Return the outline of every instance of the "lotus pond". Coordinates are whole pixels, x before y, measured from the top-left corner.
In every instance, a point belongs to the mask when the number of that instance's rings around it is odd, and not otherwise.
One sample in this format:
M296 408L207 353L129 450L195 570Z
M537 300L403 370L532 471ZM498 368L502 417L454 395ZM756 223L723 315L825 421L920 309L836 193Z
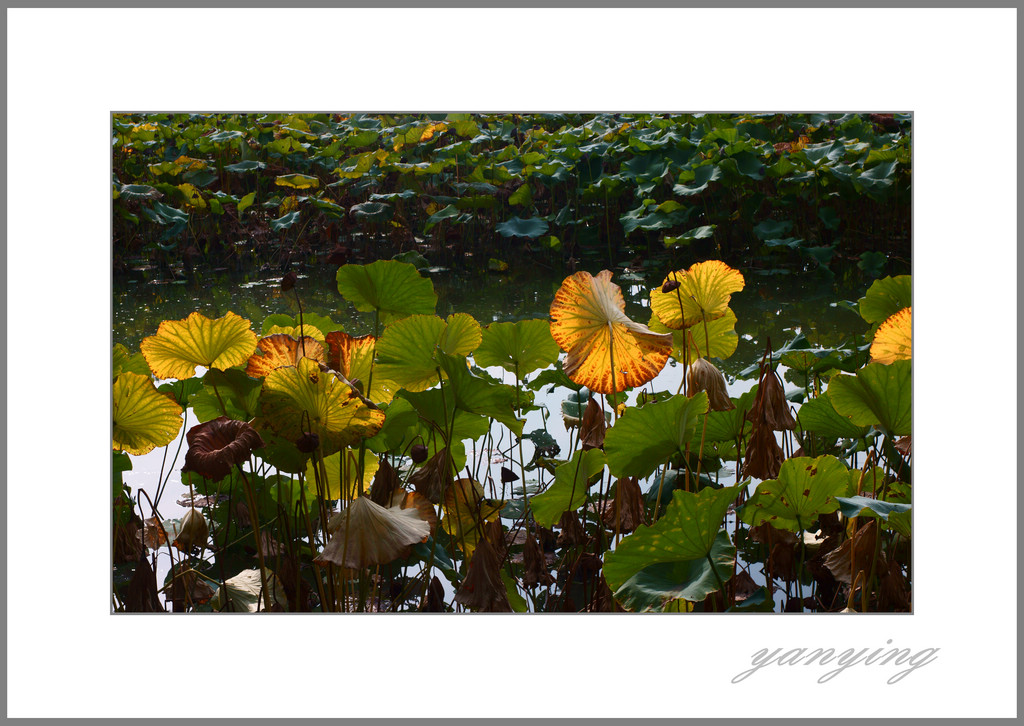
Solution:
M113 376L112 610L215 612L610 612L911 611L911 289L905 184L909 137L899 117L846 115L779 117L487 117L195 116L115 117Z

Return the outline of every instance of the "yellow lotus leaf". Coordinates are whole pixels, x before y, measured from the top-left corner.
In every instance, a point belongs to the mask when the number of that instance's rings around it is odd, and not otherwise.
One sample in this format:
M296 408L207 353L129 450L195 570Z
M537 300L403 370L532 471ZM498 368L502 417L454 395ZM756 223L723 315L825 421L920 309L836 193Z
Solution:
M882 323L875 335L870 350L871 361L888 365L898 360L910 360L912 356L912 308L907 307L892 315Z
M341 331L334 331L325 336L328 349L327 364L351 381L358 379L362 384L365 397L377 403L391 401L398 386L374 369L374 358L377 339L373 335L353 336Z
M441 521L442 526L447 533L452 536L465 553L466 557L470 557L483 534L484 524L499 519L499 513L505 502L501 500L488 500L483 497L484 491L482 486L477 482L467 478L460 478L446 488L443 506L444 517Z
M665 293L660 289L651 292L651 305L653 310L667 327L678 330L704 320L714 320L726 315L731 294L744 288L744 279L742 274L717 259L695 264L688 269L672 272L666 278L664 287L671 287L674 281L680 283L678 287Z
M295 366L278 368L266 376L260 396L260 405L264 420L260 423L293 442L308 432L317 434L325 457L376 434L384 423L384 413L366 405L352 387L329 371L322 370L319 363L309 358L300 358Z
M301 328L300 333L300 326L283 326L275 325L270 327L265 333L266 336L277 334L287 334L297 339L303 335L313 338L323 345L325 342L325 335L320 329L312 325L304 324Z
M201 366L223 370L246 362L256 348L257 336L250 330L250 322L231 312L220 318L210 319L194 311L186 320L161 322L156 335L145 338L141 344L141 351L154 375L158 378L188 379L194 376L196 367Z
M592 391L607 394L642 385L656 377L664 367L672 350L672 335L652 332L647 326L630 320L625 314L625 304L620 288L611 281L612 272L604 270L595 277L587 272L579 272L566 278L556 294L550 310L552 335L559 347L568 354L563 369L570 379ZM614 377L611 370L613 361L615 366Z
M250 356L246 369L246 375L255 378L263 378L272 371L280 367L297 365L297 361L304 357L323 362L325 358L324 350L321 344L311 337L306 337L299 339L287 334L273 334L260 339L257 343L258 352Z
M673 337L673 346L672 357L681 363L686 355L686 360L692 361L704 357L711 357L725 360L734 353L738 346L738 336L734 329L738 319L732 309L727 309L725 315L713 321L709 321L706 326L702 322L676 331L666 327L656 314L652 313L648 325L651 330L658 333L671 333Z
M172 397L157 390L150 376L129 372L122 372L113 383L113 448L135 455L145 454L157 447L167 445L176 437L183 424L181 416L182 409Z

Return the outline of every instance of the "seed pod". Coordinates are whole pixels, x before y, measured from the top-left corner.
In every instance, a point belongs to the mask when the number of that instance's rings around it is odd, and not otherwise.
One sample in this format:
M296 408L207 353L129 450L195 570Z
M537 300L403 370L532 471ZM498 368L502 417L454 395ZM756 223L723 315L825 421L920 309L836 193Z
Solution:
M282 291L287 292L293 288L297 279L297 275L294 271L290 271L282 277L281 286Z
M704 358L699 358L690 365L687 375L687 381L690 392L705 391L708 396L711 410L718 411L726 411L734 409L734 405L728 396L727 386L725 378L721 371L715 366Z
M296 446L300 452L306 453L310 453L316 450L319 446L320 441L318 434L311 432L309 433L304 433L296 442Z
M667 280L663 285L661 291L666 294L671 292L679 288L681 283L677 280L673 279L671 280Z
M410 455L414 463L419 464L423 462L427 459L428 453L427 447L421 444L415 444L410 451Z

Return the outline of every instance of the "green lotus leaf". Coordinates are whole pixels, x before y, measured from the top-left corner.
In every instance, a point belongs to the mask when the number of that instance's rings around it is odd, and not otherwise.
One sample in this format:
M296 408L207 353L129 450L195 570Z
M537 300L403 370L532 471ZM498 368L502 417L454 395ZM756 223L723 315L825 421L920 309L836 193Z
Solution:
M517 375L520 380L532 372L553 365L558 358L559 349L550 332L550 325L547 320L535 319L514 322L494 323L484 328L480 345L473 354L476 364L485 367L498 366Z
M195 394L190 401L194 414L201 423L223 416L236 420L249 421L259 413L259 398L261 387L261 381L250 378L242 370L234 369L223 371L214 369L207 372L202 379L203 389Z
M436 306L437 296L430 280L421 276L413 265L392 260L379 260L368 265L347 264L339 268L336 276L339 293L362 312L379 312L381 323L386 324L414 314L432 315Z
M289 229L292 226L300 219L301 213L300 211L293 211L270 221L270 227L272 231L279 232Z
M404 398L396 398L383 407L385 414L385 419L381 429L375 436L367 440L366 444L369 449L380 454L395 450L404 451L406 443L411 443L411 439L408 435L410 428L415 427L419 419L419 415L411 402Z
M871 363L856 372L856 376L842 375L834 376L829 383L827 393L836 412L850 420L856 426L878 426L891 436L903 436L911 434L912 412L912 361L900 360L890 364Z
M556 467L554 481L546 491L531 498L528 503L533 512L535 521L541 526L550 528L558 522L564 512L576 510L585 503L590 480L603 471L605 464L605 453L596 448L585 451L577 451L569 462Z
M697 227L677 236L666 236L663 241L665 246L669 247L681 245L687 245L696 240L708 238L713 236L716 225L706 225Z
M248 321L231 312L220 318L211 320L194 311L186 320L161 322L156 335L145 338L141 345L142 354L156 377L162 379L174 378L183 379L194 377L196 366L203 366L209 369L225 369L245 363L256 349L257 338Z
M860 315L867 322L872 324L875 328L887 319L901 310L912 306L912 278L909 274L895 277L888 277L874 281L863 298L858 301Z
M381 202L365 202L351 207L349 211L350 215L355 219L373 222L383 222L392 218L394 214L394 206Z
M176 437L183 424L181 416L182 409L171 397L158 391L149 375L142 375L124 371L113 383L113 449L122 450L133 455L142 455L158 447L167 445Z
M696 494L676 490L663 516L653 525L642 525L621 541L616 549L606 554L603 574L614 593L636 574L657 563L671 563L695 560L707 560L714 550L726 512L741 490L740 486L720 489L706 487ZM718 554L723 554L721 546Z
M540 217L533 217L526 220L514 215L511 219L496 225L495 230L504 237L511 237L516 236L520 237L535 238L542 236L548 231L548 222L544 219Z
M275 184L279 186L300 189L315 189L319 187L319 179L315 177L301 174L279 175L275 180Z
M692 397L676 395L665 401L628 409L606 433L605 442L609 468L616 477L634 476L643 479L652 473L671 456L683 449L695 434L700 414L707 413L709 404L706 392L700 392Z
M797 412L797 423L803 429L830 438L843 438L860 439L868 434L868 426L856 426L850 419L837 413L829 396L823 395L809 400L802 405Z
M692 361L699 357L726 359L734 353L738 345L738 336L735 331L737 317L731 309L727 308L724 316L708 322L706 328L702 322L680 330L674 330L666 326L656 314L652 313L648 327L653 331L659 333L671 333L673 337L673 349L671 355L677 361L682 362L684 358L684 345L689 342L688 360Z
M472 352L482 339L479 324L466 313L455 313L445 321L434 315L412 315L390 324L376 344L377 362L374 373L411 392L416 392L425 390L438 382L438 362L436 356L438 350L451 354L466 356Z
M911 512L911 505L883 501L863 496L855 496L851 497L837 497L842 514L848 518L861 516L867 511L870 515L887 521L892 513Z
M466 359L460 355L450 355L439 349L436 355L440 366L448 379L443 388L446 397L450 397L456 409L496 420L503 424L516 435L521 435L523 422L516 417L514 408L518 393L514 387L489 380L473 374L468 368Z
M754 527L767 521L776 528L797 532L810 526L819 514L835 511L839 506L838 497L847 494L849 482L849 470L843 462L832 456L826 455L814 459L807 457L793 457L783 462L777 479L762 482L740 512L741 520Z
M681 598L686 601L701 602L709 595L720 589L719 582L725 582L732 577L736 551L735 546L730 542L728 532L722 529L717 535L709 555L714 565L714 571L707 558L661 562L645 567L628 579L614 591L615 599L626 609L632 611L661 611L668 602Z
M751 390L746 392L737 398L730 398L736 408L726 411L709 411L707 415L707 425L704 431L705 441L709 442L734 441L742 435L749 435L751 431L751 424L745 420L746 414L752 409L757 393L756 384ZM701 430L703 423L700 423L697 430Z
M126 347L121 344L114 344L112 351L112 378L115 379L123 372L130 372L149 377L150 370L145 360L144 356L140 353L131 354Z
M316 361L302 357L296 366L278 368L266 376L260 396L262 419L261 425L269 428L290 441L296 441L306 432L318 434L324 455L328 455L376 434L384 423L384 412L369 408L350 385L328 372L322 371Z

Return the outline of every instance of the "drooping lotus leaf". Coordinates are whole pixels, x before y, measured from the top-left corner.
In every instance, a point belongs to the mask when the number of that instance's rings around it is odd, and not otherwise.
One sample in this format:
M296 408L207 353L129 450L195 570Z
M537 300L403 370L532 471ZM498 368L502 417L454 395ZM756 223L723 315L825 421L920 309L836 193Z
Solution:
M466 313L455 313L445 321L434 315L414 315L395 322L388 326L376 344L377 364L374 373L411 392L423 391L439 382L436 352L440 349L447 354L467 356L480 344L481 334L479 324Z
M744 286L744 279L741 273L717 259L693 264L689 269L672 272L666 278L664 287L671 287L670 283L678 282L680 286L666 293L659 289L651 291L651 305L654 312L668 328L679 329L706 320L710 321L723 317L726 313L732 293L741 291Z
M279 368L270 373L265 379L260 397L263 424L290 441L297 441L305 432L318 434L324 455L328 455L376 434L384 422L384 412L369 408L349 385L328 371L323 371L316 362L308 358L301 358L296 366Z
M858 301L860 315L867 322L876 326L904 308L912 307L912 279L910 275L902 275L894 277L887 277L873 282L864 297Z
M333 516L327 526L332 535L324 550L315 560L319 564L332 563L340 567L358 569L369 566L385 564L408 554L412 545L426 542L430 535L431 524L423 518L423 512L416 506L382 507L366 497L358 497L349 506Z
M257 343L258 352L249 357L245 373L252 378L263 378L277 368L285 366L295 366L298 360L305 357L322 363L325 359L324 349L321 344L311 337L305 336L299 340L290 335L278 333L260 339Z
M347 264L338 269L336 276L339 293L359 310L365 312L379 312L381 322L385 324L415 314L433 315L436 306L437 298L432 281L421 276L413 265L392 260L379 260L367 265Z
M728 508L739 494L741 486L718 489L707 487L695 494L676 490L663 516L653 526L642 525L633 533L624 538L615 549L606 554L603 575L614 593L633 576L654 564L706 559L712 553Z
M909 528L904 526L904 523L909 521L909 516L903 519L891 515L911 512L911 505L877 500L864 496L838 497L840 509L845 517L850 518L864 515L865 512L884 521L905 536L910 536Z
M362 384L364 395L375 403L385 403L391 401L398 386L374 368L374 359L377 339L371 335L353 336L341 331L334 331L326 336L328 351L327 363L333 369L338 371L350 381L359 380Z
M666 401L648 404L640 408L629 408L606 433L605 445L610 471L617 477L634 476L643 479L651 474L671 456L683 449L694 437L701 414L707 413L709 406L707 393L700 392L690 398L677 393Z
M849 419L854 425L863 426L878 425L891 436L903 436L911 434L912 408L912 361L900 360L889 365L871 363L856 372L856 376L842 375L834 376L829 383L827 393L837 413Z
M908 306L885 320L875 334L870 350L870 355L873 362L888 364L898 360L910 360L912 351L912 309Z
M158 392L149 375L142 375L125 371L113 383L113 449L122 450L133 455L141 455L171 442L177 435L183 424L181 416L182 409L171 396Z
M473 354L476 363L484 367L499 366L505 370L514 373L521 379L536 370L554 365L560 350L551 335L549 323L544 320L536 319L513 322L494 323L484 328L480 345Z
M666 605L670 600L677 607L671 611L692 612L692 603L702 601L711 594L720 589L719 582L727 582L732 575L737 548L730 542L728 532L723 529L717 535L709 555L712 563L706 558L660 562L648 566L631 576L614 591L615 598L626 610L635 611L667 610Z
M797 412L797 423L803 430L812 432L826 437L837 438L862 438L868 433L868 426L856 426L849 418L842 416L836 412L829 396L823 395L809 400L803 404Z
M222 587L218 588L211 600L211 604L215 610L227 612L258 612L263 610L264 602L262 595L264 578L271 591L271 602L287 607L288 601L284 586L270 569L264 569L263 579L259 569L244 570L234 577L227 579Z
M557 292L550 309L552 336L561 349L568 354L564 366L565 373L573 381L595 392L609 394L642 385L656 377L665 366L672 347L671 335L654 333L647 326L632 321L625 314L625 303L619 286L611 282L612 273L605 269L595 277L587 272L580 272L566 278Z
M165 379L169 378L184 379L194 376L197 366L223 370L246 362L256 348L257 337L250 329L250 322L231 312L220 318L210 320L195 311L184 320L161 322L156 335L145 338L141 344L141 349L151 370L157 378Z
M304 336L312 338L322 345L325 343L325 334L316 327L307 323L301 326L301 334L299 325L291 326L271 325L268 330L264 333L264 337L279 334L285 334L297 339Z
M484 498L484 488L477 482L467 478L460 478L446 488L444 494L443 508L444 516L441 521L444 531L451 535L467 557L471 557L483 534L483 528L485 524L499 519L501 508L505 505L505 500L491 500Z
M768 521L775 528L797 532L810 526L820 514L832 512L839 508L838 497L846 495L849 482L849 470L843 462L832 456L826 455L813 459L809 457L793 457L782 462L777 479L762 482L740 512L741 520L754 527Z
M332 500L344 499L349 500L368 492L374 476L380 467L380 459L368 452L364 452L363 470L361 478L358 474L359 464L359 451L355 449L345 449L324 458L324 466L326 474L326 483L320 482L324 487L325 499ZM314 497L318 494L316 482L315 460L310 458L305 473L305 481L307 492Z
M708 322L705 331L705 325L700 323L678 330L674 330L665 325L656 314L652 313L648 326L652 331L660 333L671 333L673 337L672 357L679 362L684 361L684 345L689 345L688 359L692 361L699 357L726 359L734 353L738 345L738 336L735 331L737 317L731 309L727 308L725 314L719 318Z
M264 447L264 442L258 433L246 422L230 419L223 416L192 427L186 434L188 447L182 472L193 471L212 481L219 481L229 474L233 466L244 464L254 449L258 449Z
M605 464L605 453L597 448L584 451L577 451L569 462L556 467L554 481L546 491L531 498L529 504L533 512L535 521L541 526L550 528L558 522L562 514L567 511L574 511L585 503L591 479L603 471Z

